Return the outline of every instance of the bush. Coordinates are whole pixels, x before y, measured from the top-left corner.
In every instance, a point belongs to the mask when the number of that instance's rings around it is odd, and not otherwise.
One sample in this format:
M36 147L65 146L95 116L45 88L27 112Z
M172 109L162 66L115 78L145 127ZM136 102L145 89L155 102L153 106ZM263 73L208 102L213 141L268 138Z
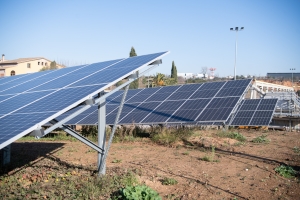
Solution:
M118 200L116 199L129 200L136 200L134 199L141 200L160 200L162 199L157 192L145 185L139 185L135 186L127 186L124 188L120 189L119 194L112 197L112 199Z
M178 181L172 178L168 178L166 177L161 181L162 183L162 185L174 185L178 183Z
M298 173L290 166L282 165L280 166L275 168L275 171L281 175L282 176L287 178L291 178L295 176Z
M255 143L268 143L271 141L265 137L267 137L267 135L262 135L258 137L253 139L252 142Z
M83 127L82 125L81 134L85 137L90 137L90 136L94 137L98 135L98 130L97 126L93 126L85 125Z
M228 138L235 139L241 142L245 142L246 140L246 138L241 134L237 132L227 132L223 131L225 132L219 132L217 135L217 136L222 137Z
M154 142L165 145L171 145L179 141L184 141L188 139L189 137L193 135L193 131L189 129L183 128L176 129L174 128L166 129L168 128L162 128L162 130L154 130L151 134L151 140Z

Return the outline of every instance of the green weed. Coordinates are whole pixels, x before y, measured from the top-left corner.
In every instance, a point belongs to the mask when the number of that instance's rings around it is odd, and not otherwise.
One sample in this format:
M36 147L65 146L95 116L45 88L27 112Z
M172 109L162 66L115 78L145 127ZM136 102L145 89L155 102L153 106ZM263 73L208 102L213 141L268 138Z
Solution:
M300 148L296 146L294 147L293 148L294 153L300 154Z
M120 189L118 193L112 195L114 196L110 197L114 200L131 200L135 199L140 200L160 200L162 199L157 192L145 185L139 185L135 186L127 186L124 188Z
M258 137L257 137L252 140L253 143L268 143L271 141L265 137L267 137L267 135L262 135Z
M173 178L171 178L165 177L165 178L161 180L163 186L164 185L175 185L179 182Z
M215 148L213 145L211 148L211 152L210 155L205 155L201 160L208 162L219 162L219 160L213 158L215 158Z
M218 131L217 136L221 137L234 139L239 141L241 142L245 142L246 140L246 138L241 134L237 132L233 132L221 131L223 132L219 132Z
M275 168L275 171L281 175L282 176L287 178L291 178L295 176L298 173L290 166L282 165L280 166Z

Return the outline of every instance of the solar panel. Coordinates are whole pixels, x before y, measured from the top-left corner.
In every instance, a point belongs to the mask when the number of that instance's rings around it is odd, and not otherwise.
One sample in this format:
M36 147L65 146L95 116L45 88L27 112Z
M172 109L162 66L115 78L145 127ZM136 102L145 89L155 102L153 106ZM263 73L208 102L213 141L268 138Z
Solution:
M124 105L124 109L119 120L119 124L150 124L173 123L203 123L207 124L220 123L225 123L231 114L233 110L250 84L251 80L247 79L248 80L226 81L184 85L139 89L129 91ZM122 92L118 93L114 98L107 100L107 107L106 124L113 124L118 111L118 107L122 97ZM85 124L90 123L95 124L98 122L96 111L86 117L90 120L85 120L85 118L79 121L70 120L67 124ZM225 89L235 90L238 88L239 92L221 92ZM95 111L98 107L94 107ZM219 93L223 94L218 96ZM243 91L242 95L240 91Z
M38 128L42 125L57 117L114 84L155 61L169 52L158 53L115 60L65 68L57 70L53 70L5 78L0 80L0 149L1 149L12 142Z
M237 110L236 114L234 116L230 125L239 126L268 126L271 121L277 102L278 99L246 99L241 102L241 103Z

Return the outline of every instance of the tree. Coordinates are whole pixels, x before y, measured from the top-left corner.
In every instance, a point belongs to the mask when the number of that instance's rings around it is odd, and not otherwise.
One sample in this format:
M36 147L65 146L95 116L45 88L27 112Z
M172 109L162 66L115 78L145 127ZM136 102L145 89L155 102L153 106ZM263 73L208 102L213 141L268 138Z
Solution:
M129 89L138 89L139 87L139 79L138 79L134 81L130 84ZM138 56L137 55L135 51L134 47L132 47L130 53L130 57Z
M134 47L132 47L130 53L130 57L138 56L137 55L135 51Z
M172 62L171 77L172 78L174 79L175 83L177 83L177 69L175 64L173 60Z
M152 84L155 84L157 86L164 86L165 85L164 78L165 80L165 75L160 73L157 73L156 77L154 78Z
M57 66L55 61L54 61L52 62L51 62L50 67L51 71L53 69L57 69Z
M207 70L207 67L202 67L201 72L203 74L203 78L208 78L206 76L208 68Z

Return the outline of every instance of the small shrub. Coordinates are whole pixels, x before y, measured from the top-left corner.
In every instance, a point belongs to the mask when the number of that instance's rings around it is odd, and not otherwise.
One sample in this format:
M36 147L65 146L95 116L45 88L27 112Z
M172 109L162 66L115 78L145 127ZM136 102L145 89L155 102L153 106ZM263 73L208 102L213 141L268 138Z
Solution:
M219 160L215 160L214 158L215 156L215 148L213 145L211 148L211 154L209 155L205 155L201 160L209 162L219 162Z
M167 129L168 128L163 128L160 130L154 130L151 134L151 139L153 142L165 145L171 145L179 141L184 141L188 139L189 137L193 135L193 131L189 129L181 128L177 129L173 128Z
M179 182L178 181L172 178L168 178L166 177L161 181L162 183L162 185L175 185Z
M237 132L224 132L226 131L217 133L217 136L222 137L229 138L237 140L241 142L245 142L246 140L246 138L241 134Z
M116 200L118 199L127 200L139 199L137 200L160 200L162 199L157 192L145 185L138 185L136 186L127 186L124 188L120 189L118 195L115 195L111 198Z
M257 137L252 140L253 143L268 143L271 141L265 137L267 137L267 135L262 135L258 137Z
M83 127L82 125L81 134L85 137L89 137L93 136L94 137L98 135L98 130L97 126L93 126L85 125Z
M275 168L275 171L281 175L282 176L287 178L291 178L295 176L298 173L290 166L282 165L280 166Z

